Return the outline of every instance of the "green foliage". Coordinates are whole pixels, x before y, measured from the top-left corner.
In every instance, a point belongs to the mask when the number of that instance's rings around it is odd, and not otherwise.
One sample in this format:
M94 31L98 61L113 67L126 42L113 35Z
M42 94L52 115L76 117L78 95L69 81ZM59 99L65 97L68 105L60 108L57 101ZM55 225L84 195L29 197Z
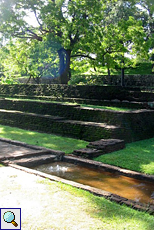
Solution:
M41 146L52 149L57 150L63 151L66 153L71 153L76 149L85 148L88 143L88 142L71 138L63 137L60 136L43 133L41 133L30 131L25 130L17 128L10 127L8 126L4 126L0 125L0 137L7 138L13 140L18 140L29 144Z
M135 60L129 57L131 56L145 60L149 59L149 50L153 49L154 40L153 33L153 5L151 0L145 0L137 2L136 0L124 1L120 0L118 1L114 0L110 1L100 0L101 1L93 0L71 0L67 1L61 0L52 1L34 0L29 1L21 0L8 0L6 1L0 1L0 18L1 22L0 29L2 34L7 39L13 37L24 39L19 49L20 40L13 42L17 49L17 53L12 61L13 63L10 69L9 63L5 63L5 67L11 76L19 72L19 68L22 73L27 72L31 76L38 78L43 75L48 75L49 73L53 75L63 74L68 76L71 67L72 74L76 76L78 71L83 73L87 71L88 66L95 69L104 66L108 71L109 76L111 70L117 68L125 68L135 65ZM30 13L33 14L37 23L35 26L26 21L26 16L28 17ZM59 56L55 53L61 49L65 50ZM10 55L16 50L11 46ZM12 68L13 73L9 72ZM14 63L15 59L19 61ZM138 7L139 3L142 7ZM46 47L47 42L49 46ZM58 70L58 63L60 69Z
M146 75L153 74L152 69L152 64L148 62L142 62L144 63L137 62L134 68L133 67L131 68L127 68L125 71L126 74L131 74L129 75L133 74L137 74Z
M129 111L133 109L128 108L117 107L107 106L102 106L94 105L80 104L82 108L83 107L97 108L100 109L105 109L117 111Z
M121 150L101 156L97 158L94 159L96 160L105 163L118 166L124 168L126 168L132 170L154 175L154 138L150 139L144 140L143 141L139 141L128 144L127 144L125 149Z
M69 82L70 85L104 85L102 79L101 75L93 75L86 74L82 75L78 75L72 76L71 80Z
M22 40L18 40L15 42L11 42L9 43L1 51L3 54L1 58L1 62L3 66L3 72L5 76L1 82L2 83L10 81L12 77L12 84L14 81L13 76L19 77L22 76L26 76L33 77L39 83L40 78L43 76L49 76L53 78L57 76L58 74L58 68L57 57L54 51L51 46L51 45L48 44L48 40L47 39L42 42L41 43L37 41L31 41L23 42Z
M49 193L53 195L53 191L58 191L58 194L63 191L65 195L62 195L64 203L71 199L75 199L70 203L74 204L73 207L76 205L80 208L80 212L75 210L73 214L74 219L76 224L79 219L78 227L81 222L81 218L78 217L78 213L81 213L83 209L85 213L92 218L92 223L89 219L88 223L86 220L86 229L97 230L95 229L102 230L111 230L115 229L116 230L148 230L153 229L154 224L154 220L152 216L147 213L138 211L124 205L120 205L114 202L108 200L103 197L96 196L86 191L59 182L55 184L48 180L39 180L38 183L45 184L47 188ZM67 225L65 229L74 229L68 227ZM68 216L69 221L71 222L70 216ZM79 229L82 229L83 224ZM66 200L65 202L65 198L67 198ZM77 200L77 205L76 203Z
M101 67L97 68L97 71L96 71L89 67L89 69L87 72L87 68L84 74L80 74L83 72L81 71L80 73L80 66L78 67L79 73L79 74L76 75L76 74L72 76L69 82L69 84L74 85L104 85L103 79L103 75L108 75L106 67ZM144 62L140 59L136 59L132 65L132 66L125 67L125 74L128 75L149 75L154 73L154 70L152 70L152 63L150 62ZM116 65L115 67L116 69L111 68L110 70L111 78L112 76L113 75L120 75L121 73L120 68ZM83 71L85 70L83 69L85 68L81 67ZM75 72L76 71L72 72L75 73ZM143 62L140 62L141 61Z

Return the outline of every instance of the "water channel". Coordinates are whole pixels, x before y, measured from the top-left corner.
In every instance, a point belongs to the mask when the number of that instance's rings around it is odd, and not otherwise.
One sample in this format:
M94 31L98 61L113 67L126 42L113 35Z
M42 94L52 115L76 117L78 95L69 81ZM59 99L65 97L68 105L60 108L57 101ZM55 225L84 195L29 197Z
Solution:
M62 178L80 183L86 185L87 185L107 191L118 195L123 197L144 203L150 203L154 204L154 183L147 181L143 180L139 180L134 178L124 176L117 173L111 173L103 170L93 169L87 167L83 167L79 165L74 164L65 162L53 162L55 163L46 164L35 167L32 168L34 169L48 174L55 175Z

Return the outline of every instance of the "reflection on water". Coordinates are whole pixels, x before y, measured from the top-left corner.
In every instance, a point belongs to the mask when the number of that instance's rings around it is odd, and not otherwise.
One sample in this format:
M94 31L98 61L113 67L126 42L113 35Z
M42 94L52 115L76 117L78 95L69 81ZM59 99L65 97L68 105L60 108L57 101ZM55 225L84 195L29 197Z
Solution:
M104 172L106 171L92 169L69 163L65 162L53 162L55 163L46 164L39 166L35 167L36 170L47 173L48 174L54 175L86 185L88 185L113 193L126 198L131 199L145 203L149 203L149 202L154 204L154 183L136 179L120 175L116 173Z

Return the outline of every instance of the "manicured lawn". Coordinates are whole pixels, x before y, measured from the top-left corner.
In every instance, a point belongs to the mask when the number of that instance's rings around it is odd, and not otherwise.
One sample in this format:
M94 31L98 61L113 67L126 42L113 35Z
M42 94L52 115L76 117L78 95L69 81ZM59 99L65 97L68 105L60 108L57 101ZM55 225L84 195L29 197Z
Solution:
M113 202L109 201L102 197L98 197L88 192L64 184L43 179L39 179L37 183L41 184L40 188L39 201L44 203L44 196L48 200L48 204L51 204L50 210L53 210L50 219L50 223L46 223L50 230L54 225L55 229L73 229L73 226L80 226L80 229L100 229L111 230L115 229L120 230L126 229L133 230L149 230L154 229L154 218L147 213L137 211L123 205L122 206ZM143 171L144 165L147 165L147 169L149 169L148 163L150 165L153 160L154 163L154 156L153 152L154 148L154 138L152 139L132 143L127 145L126 149L102 156L96 159L105 162L106 156L108 158L105 163L109 163L139 171ZM58 136L34 132L0 125L0 137L27 142L28 143L69 152L75 149L86 147L87 142L69 138L63 138ZM61 215L63 222L58 219L51 218L54 215ZM47 214L49 205L42 210L43 214L47 209ZM34 194L31 190L29 195L27 190L28 198ZM18 190L20 194L21 185L15 193L15 197ZM32 219L29 219L30 225L33 226ZM14 194L13 190L16 186L13 186L11 192ZM151 170L154 174L154 164L152 169ZM43 222L40 222L40 226L43 226ZM20 203L25 204L21 199ZM27 222L23 222L25 227ZM43 189L43 193L41 193L41 188ZM17 177L15 177L15 181L17 181ZM26 210L23 205L23 210ZM42 188L43 184L46 186ZM45 193L47 195L40 195ZM25 187L24 189L24 195L25 193ZM71 215L72 211L74 215Z
M125 206L126 205L120 205L116 203L106 200L105 198L96 196L86 191L79 189L75 188L71 186L60 183L56 183L57 189L58 191L58 188L65 192L69 194L67 197L67 201L65 197L63 202L67 204L69 199L76 199L72 202L73 206L77 206L78 212L74 212L74 218L76 221L77 226L80 226L80 228L75 228L75 226L70 229L87 229L87 230L91 229L96 230L96 229L105 230L125 230L123 229L130 230L149 230L154 229L154 217L146 213L137 211ZM43 180L39 182L44 184L46 184L48 189L49 189L48 193L53 193L51 185L52 187L53 182ZM85 220L86 214L87 216L86 226L83 224ZM65 216L65 220L70 219L70 216ZM74 208L69 205L70 210ZM81 219L77 225L79 219L79 215ZM78 206L76 203L78 200ZM82 218L81 216L82 213ZM67 225L66 228L67 230Z
M113 165L132 170L154 175L154 138L145 140L139 141L127 144L125 149L107 154L96 158L94 160ZM63 151L68 154L68 153L72 153L75 149L85 148L88 142L76 139L59 136L50 134L35 132L12 127L0 125L0 137L25 142L29 144L41 146L52 149L57 150Z
M93 105L81 104L81 107L88 107L92 108L105 109L117 111L130 111L135 109L121 107L107 106L103 106Z
M121 206L102 197L98 197L85 191L61 183L48 180L10 167L0 167L0 201L1 207L20 207L22 212L21 216L22 230L74 230L146 230L150 230L154 229L154 217L146 213L137 211L123 205Z
M96 161L98 161L109 164L132 170L138 171L140 172L154 175L154 138L153 138L145 140L131 143L127 144L126 143L126 148L122 150L111 153L95 158Z
M125 68L125 74L132 75L137 74L142 75L146 75L153 74L152 69L152 64L150 63L139 63L135 66L137 67L132 68L134 67L130 68L132 67ZM115 70L117 69L111 69L111 74L120 75L121 73L120 69L118 70L119 69ZM102 70L101 73L106 74L107 74L107 70L105 67L100 69Z
M4 138L8 138L8 139L21 141L29 144L41 146L52 149L57 150L63 151L66 153L71 153L76 149L85 148L88 143L88 142L76 139L59 136L50 134L42 133L31 131L21 129L7 126L4 126L0 125L0 137Z
M80 105L82 107L88 107L92 108L107 109L117 111L128 111L135 110L135 109L123 107L107 106L92 105L86 104L80 104L71 102L67 102L51 101L47 100L33 99L23 99L11 98L7 98L5 99L20 101L35 101L40 102L55 103L62 103L68 105Z

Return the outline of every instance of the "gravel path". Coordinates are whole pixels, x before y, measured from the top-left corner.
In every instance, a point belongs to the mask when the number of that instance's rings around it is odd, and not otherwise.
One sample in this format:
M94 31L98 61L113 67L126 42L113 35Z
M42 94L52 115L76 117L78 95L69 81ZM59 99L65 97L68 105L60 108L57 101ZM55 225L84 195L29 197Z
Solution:
M22 229L31 230L44 229L61 229L59 230L68 229L76 230L87 229L96 229L96 225L101 226L97 229L103 229L101 221L95 219L91 217L90 218L87 201L82 197L77 197L69 192L62 189L58 186L56 182L50 182L37 176L29 174L25 172L9 167L0 167L0 208L21 208L22 224Z

